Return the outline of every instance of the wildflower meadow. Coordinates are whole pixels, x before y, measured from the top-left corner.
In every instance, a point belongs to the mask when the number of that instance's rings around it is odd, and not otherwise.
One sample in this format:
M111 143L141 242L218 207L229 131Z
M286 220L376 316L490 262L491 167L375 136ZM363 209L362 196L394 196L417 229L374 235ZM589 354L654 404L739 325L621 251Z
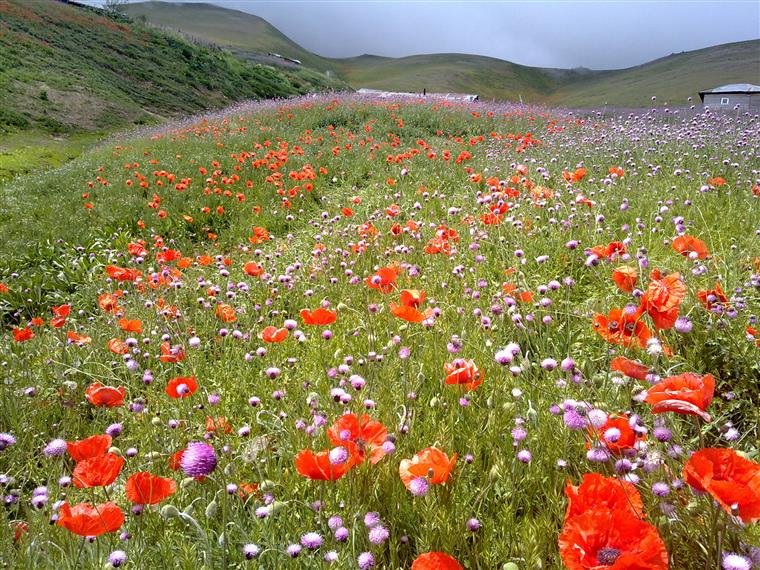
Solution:
M2 188L0 288L0 561L8 568L193 568L483 569L747 570L760 568L760 125L757 115L652 107L632 113L583 114L510 104L381 99L341 94L252 103L156 129L118 136L58 170L16 178Z

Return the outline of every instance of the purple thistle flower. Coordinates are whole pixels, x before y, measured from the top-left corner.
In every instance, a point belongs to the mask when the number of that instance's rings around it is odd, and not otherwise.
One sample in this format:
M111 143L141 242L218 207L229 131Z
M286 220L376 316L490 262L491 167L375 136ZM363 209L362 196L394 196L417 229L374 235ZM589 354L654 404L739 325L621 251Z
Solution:
M12 435L8 433L0 433L0 451L1 451L11 446L16 443L16 438Z
M323 539L321 535L315 532L310 532L303 535L300 541L303 546L311 550L315 550L319 548L323 543Z
M381 519L379 513L375 512L367 512L364 517L364 523L366 527L371 528L376 525L381 523Z
M299 555L302 549L302 547L298 544L291 544L286 548L287 553L290 557L295 558Z
M426 495L428 491L429 485L425 477L417 477L412 480L409 485L409 489L412 494L417 497Z
M471 518L466 522L466 526L469 531L474 532L478 531L481 527L481 524L479 520L475 518Z
M349 532L347 528L341 526L335 530L335 539L340 542L343 542L347 540L349 536Z
M65 454L67 450L67 442L62 439L55 439L50 441L47 446L43 450L43 454L47 457L52 457L61 456Z
M364 552L359 555L357 560L358 566L361 570L366 570L375 567L375 560L373 556L370 552Z
M214 448L207 444L199 442L190 442L181 457L180 466L186 475L192 477L199 477L206 476L213 472L217 465L217 457Z
M250 543L243 546L243 553L246 559L250 560L256 557L260 552L260 548L255 544Z
M109 561L113 567L119 567L123 565L127 560L127 556L125 552L121 550L117 550L112 552L109 556Z
M751 570L753 566L752 560L740 554L729 552L723 552L722 557L722 566L723 570Z
M382 544L389 538L389 532L382 524L378 524L373 526L369 532L369 538L370 542L377 545Z

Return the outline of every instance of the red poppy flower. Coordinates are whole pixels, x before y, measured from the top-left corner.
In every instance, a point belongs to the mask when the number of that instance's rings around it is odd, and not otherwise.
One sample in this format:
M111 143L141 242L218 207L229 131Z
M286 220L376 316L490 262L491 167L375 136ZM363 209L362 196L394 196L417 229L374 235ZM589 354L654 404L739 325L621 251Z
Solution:
M71 306L67 304L63 304L65 305L55 306L51 307L51 310L55 317L65 318L70 315Z
M195 393L198 388L198 384L195 376L188 377L177 377L170 380L167 385L165 390L166 394L173 398L185 398ZM185 387L180 390L181 386Z
M617 357L612 359L611 364L611 370L620 372L630 378L645 381L650 373L650 369L642 363L623 357Z
M378 463L386 454L382 447L387 439L387 428L381 423L374 420L368 415L364 414L359 418L352 412L339 417L327 431L328 437L333 445L347 447L352 457L356 458L359 463L363 462L367 453L372 464Z
M392 302L390 304L390 313L397 317L408 322L419 323L433 316L433 308L427 308L423 313L413 306L405 305L398 305Z
M215 316L221 321L225 323L229 323L237 321L234 308L228 304L217 304L215 311Z
M398 276L398 270L393 266L388 266L380 269L371 276L366 279L366 283L370 288L377 289L382 293L386 294L391 292L396 288L395 283Z
M118 322L121 329L126 332L130 332L140 334L143 332L142 326L142 322L139 320L132 320L121 318Z
M351 459L343 464L337 465L331 465L329 457L329 451L321 451L315 454L310 450L302 450L296 457L295 463L298 473L304 477L314 480L334 481L339 479L353 467L354 463Z
M616 509L612 510L602 507L587 511L566 521L559 539L559 548L562 559L568 570L599 570L603 569L618 570L667 570L669 563L666 547L655 527L633 516L629 510Z
M477 388L483 382L484 376L472 359L457 359L452 362L443 364L446 374L445 384L450 385L462 385L467 391L471 391Z
M414 308L419 308L425 302L426 296L426 292L423 290L418 290L415 289L411 290L401 290L399 301L401 305Z
M641 299L641 307L648 312L657 329L669 329L673 327L678 317L680 304L686 294L686 287L680 275L675 273L662 277L660 271L655 268L650 275L651 280L646 292Z
M270 240L269 232L265 228L261 227L253 227L253 236L248 238L251 243L255 245L265 242Z
M692 236L687 235L683 235L675 238L672 243L672 248L677 252L685 256L695 256L700 259L706 258L709 254L706 244L701 240Z
M66 335L69 340L78 345L84 345L92 343L92 338L88 336L79 334L73 331L68 331Z
M399 215L401 213L401 209L399 205L394 203L389 206L385 209L385 213L389 216L391 217L395 217Z
M444 452L435 447L429 447L415 454L411 460L405 459L400 462L399 469L399 474L402 481L406 488L410 490L410 486L413 480L420 477L427 478L428 484L441 484L447 482L455 464L457 456L456 453L450 459Z
M73 479L74 485L78 488L85 488L103 486L109 485L114 482L116 478L119 474L125 462L124 458L112 453L105 453L78 462L73 472Z
M711 418L705 411L713 399L715 384L714 378L709 374L703 376L695 373L683 373L676 376L668 377L649 388L645 402L653 405L652 413L673 412L690 415L696 415L709 422Z
M589 432L593 441L597 441L613 454L619 455L635 448L636 443L645 439L645 435L638 435L631 426L627 414L621 414L619 415L610 415L604 425L599 428L589 427ZM591 446L588 442L586 446Z
M621 266L612 271L612 279L620 290L629 293L633 291L638 279L638 271L637 269L625 266Z
M711 310L716 304L724 305L728 303L728 299L723 291L719 282L715 282L715 288L711 290L698 291L697 297L707 310Z
M709 493L728 513L736 514L746 525L760 520L760 465L743 458L731 449L705 448L694 453L685 464L683 472L684 480L696 490Z
M13 328L12 330L15 342L22 342L27 341L31 339L35 336L31 328L28 327L23 329Z
M118 304L118 300L116 296L112 294L108 293L104 293L99 296L98 301L100 308L106 312L114 314L121 314L123 311Z
M169 468L175 471L181 468L181 460L184 453L186 449L181 449L173 454L169 457L168 464Z
M80 503L72 507L66 502L60 508L57 525L65 528L75 534L83 537L96 536L117 531L122 525L125 519L123 512L116 504L109 502L98 505L92 505L85 503Z
M581 180L586 176L587 172L587 168L578 168L573 172L563 171L562 175L563 175L564 180L568 182L573 183L577 182Z
M185 359L185 354L183 350L178 347L173 349L168 341L161 343L160 348L162 353L159 359L162 362L172 363L176 363L181 361Z
M164 500L175 493L177 486L174 480L153 475L148 472L136 472L129 477L126 483L126 495L128 500L134 503L141 504L156 504Z
M760 347L760 332L759 332L751 326L747 326L745 330L747 335L748 339L755 342L756 346Z
M119 355L123 355L129 353L129 348L124 342L116 338L110 339L107 345L109 350L113 353Z
M610 477L606 477L597 473L584 474L582 483L578 486L572 486L568 479L566 486L565 493L569 501L565 516L565 522L590 510L598 508L605 508L611 510L629 511L632 516L643 518L643 504L638 490L630 482Z
M126 389L122 387L115 388L110 386L105 386L98 382L96 382L87 387L85 391L86 399L92 404L97 407L117 407L123 405L126 394Z
M95 435L79 441L67 442L67 450L69 454L74 461L79 462L94 457L105 454L110 447L112 442L111 436L105 435Z
M117 266L109 265L106 267L106 271L109 277L118 281L135 281L143 275L139 270L123 268Z
M337 315L335 311L331 311L321 307L311 311L304 309L300 311L300 315L305 325L310 325L325 326L333 323L337 320Z
M248 275L253 277L257 277L263 274L265 270L261 266L256 263L251 261L244 264L243 271Z
M219 431L218 432L227 434L232 433L233 429L226 417L221 416L216 418L207 417L205 427L207 432L211 433Z
M618 255L626 254L626 248L624 243L619 241L613 241L606 245L601 245L591 248L591 252L601 259L612 259Z
M264 342L273 343L278 343L284 341L288 336L288 330L285 328L277 328L273 326L268 326L263 330L261 334L261 338Z
M647 342L651 337L651 333L647 326L641 319L641 307L634 312L630 313L623 309L612 309L607 316L597 314L594 319L593 324L594 328L599 335L609 342L627 347L634 343L638 344L640 348L644 348Z
M411 570L464 570L457 560L445 553L441 552L427 552L419 555L412 564Z

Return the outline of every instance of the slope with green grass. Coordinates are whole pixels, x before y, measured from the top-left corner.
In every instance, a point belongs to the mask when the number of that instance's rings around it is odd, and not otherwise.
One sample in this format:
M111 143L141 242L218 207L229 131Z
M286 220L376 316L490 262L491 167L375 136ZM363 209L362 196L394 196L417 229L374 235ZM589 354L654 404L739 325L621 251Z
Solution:
M676 104L686 104L688 96L698 101L697 96L699 91L730 83L749 83L760 84L760 41L755 40L720 45L672 55L638 66L621 70L599 72L591 78L572 80L547 97L547 102L569 106L600 106L606 104L618 106L645 106L654 95L661 101Z
M760 40L732 43L669 56L632 68L604 71L581 69L573 70L529 67L494 58L464 54L434 54L392 58L369 55L342 59L324 58L310 52L282 34L273 26L258 16L208 4L190 4L158 2L128 4L125 9L129 14L145 18L149 22L179 30L194 37L228 47L236 55L256 61L272 52L302 60L304 66L336 74L354 88L362 87L417 92L459 92L476 93L485 99L503 99L581 107L613 106L642 107L649 105L652 94L663 100L685 104L689 96L696 98L698 91L727 83L760 83Z
M264 19L254 15L204 3L185 4L180 3L151 1L126 4L119 9L137 19L144 19L155 25L184 32L208 42L228 48L232 51L250 55L265 55L271 52L302 61L304 65L319 70L330 70L329 60L316 55L297 44Z
M282 97L340 87L338 83L315 71L290 71L240 60L221 50L191 43L178 36L135 21L124 15L99 9L53 1L0 0L0 178L27 171L41 165L55 166L80 151L85 139L95 140L92 133L104 133L128 126L154 122L224 106L241 99Z

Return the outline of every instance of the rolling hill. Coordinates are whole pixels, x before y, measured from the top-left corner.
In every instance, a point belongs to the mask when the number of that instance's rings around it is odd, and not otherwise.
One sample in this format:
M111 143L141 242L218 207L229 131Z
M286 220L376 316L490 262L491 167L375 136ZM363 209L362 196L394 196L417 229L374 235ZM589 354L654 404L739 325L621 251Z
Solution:
M392 58L369 55L343 59L325 58L309 52L260 17L209 4L187 4L150 1L125 5L124 9L129 14L159 25L178 30L197 38L227 47L235 55L256 61L273 52L301 60L305 66L337 76L355 88L366 87L390 90L460 92L476 93L485 99L515 99L577 107L595 107L605 105L631 107L648 106L652 95L675 104L685 104L688 97L696 97L698 90L733 82L760 83L760 40L732 43L668 56L636 67L609 71L550 69L524 66L495 58L464 54L434 54Z

